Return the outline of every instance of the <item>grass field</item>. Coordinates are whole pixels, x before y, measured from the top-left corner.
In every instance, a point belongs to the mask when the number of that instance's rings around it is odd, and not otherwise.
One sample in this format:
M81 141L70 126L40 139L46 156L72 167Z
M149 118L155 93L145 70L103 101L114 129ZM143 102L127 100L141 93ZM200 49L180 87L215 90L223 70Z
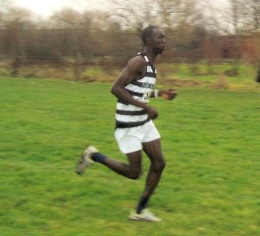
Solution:
M91 143L97 146L102 152L119 160L125 161L125 156L120 154L113 136L115 99L109 92L111 84L102 83L77 83L66 81L52 80L0 78L0 87L0 236L26 236L84 236L158 236L229 236L238 235L255 236L260 235L260 192L260 165L259 161L260 145L260 107L259 103L260 95L258 91L237 91L205 89L179 88L177 99L171 102L158 99L151 102L161 114L155 122L162 136L163 149L167 164L162 180L150 202L150 208L164 220L158 223L132 222L128 220L129 211L134 208L144 186L145 176L136 181L126 179L97 164L87 170L85 176L76 176L75 165L86 144ZM144 174L150 164L144 155Z

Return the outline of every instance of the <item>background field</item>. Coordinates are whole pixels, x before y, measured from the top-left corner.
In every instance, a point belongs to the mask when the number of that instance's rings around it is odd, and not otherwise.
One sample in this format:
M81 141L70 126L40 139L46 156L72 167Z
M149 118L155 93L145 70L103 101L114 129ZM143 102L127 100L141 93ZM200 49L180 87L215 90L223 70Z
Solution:
M254 236L259 235L259 215L260 201L259 186L260 121L259 90L217 90L206 88L178 88L179 96L173 101L153 100L151 104L159 110L160 116L155 122L162 135L162 143L167 165L161 182L150 203L150 208L164 220L159 223L132 222L128 220L128 212L134 208L144 186L145 176L135 182L117 175L97 163L83 176L77 176L74 171L78 157L88 143L94 144L104 153L125 162L125 157L120 154L113 136L115 99L109 92L111 84L103 83L88 83L54 80L0 78L0 85L0 231L3 236L23 235L38 236L44 235L67 236L93 235L104 236L138 235L143 236L153 235L172 236L222 236L241 235ZM144 155L144 174L149 164Z

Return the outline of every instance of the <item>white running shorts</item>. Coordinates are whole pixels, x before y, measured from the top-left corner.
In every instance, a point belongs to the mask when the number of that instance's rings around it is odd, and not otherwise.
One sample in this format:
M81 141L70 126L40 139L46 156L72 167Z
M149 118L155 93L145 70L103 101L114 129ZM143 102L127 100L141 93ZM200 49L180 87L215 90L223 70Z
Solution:
M117 141L120 151L125 154L131 153L137 151L142 150L142 143L150 142L160 138L161 137L158 131L153 122L154 121L150 121L141 126L130 128L119 128L115 130L115 138Z

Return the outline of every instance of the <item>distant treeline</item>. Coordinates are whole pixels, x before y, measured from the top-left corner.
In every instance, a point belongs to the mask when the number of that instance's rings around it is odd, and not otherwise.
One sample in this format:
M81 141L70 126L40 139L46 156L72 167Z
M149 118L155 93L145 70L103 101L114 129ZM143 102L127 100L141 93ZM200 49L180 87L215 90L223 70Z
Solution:
M21 22L13 22L12 27L0 30L0 58L18 58L30 61L36 60L57 62L66 59L83 60L89 63L93 63L103 61L120 61L130 57L139 50L142 50L142 45L139 36L134 30L110 29L102 29L88 30L87 28L47 29L40 29L32 27L25 28L21 26ZM165 55L164 60L172 61L177 60L188 60L192 61L201 60L219 60L234 59L237 54L235 50L235 38L232 36L222 36L215 34L211 34L202 28L194 28L194 34L188 42L182 42L178 37L178 32L166 31L168 51ZM258 60L255 39L253 36L241 36L238 54L239 58L252 62ZM20 27L14 27L15 24L20 25Z
M108 1L114 6L108 11L97 11L93 12L85 10L79 11L67 8L55 13L47 19L35 21L31 13L25 9L13 8L10 1L0 2L0 58L12 59L14 64L39 61L59 63L72 60L77 63L116 62L123 61L132 56L138 51L143 49L139 35L143 28L149 24L157 25L165 30L168 49L163 58L167 61L185 60L193 62L199 60L204 60L211 64L218 60L233 60L236 67L241 59L254 63L260 62L260 9L258 0L238 1L226 0L226 4L218 4L208 0L202 1L178 0L128 1L112 0Z

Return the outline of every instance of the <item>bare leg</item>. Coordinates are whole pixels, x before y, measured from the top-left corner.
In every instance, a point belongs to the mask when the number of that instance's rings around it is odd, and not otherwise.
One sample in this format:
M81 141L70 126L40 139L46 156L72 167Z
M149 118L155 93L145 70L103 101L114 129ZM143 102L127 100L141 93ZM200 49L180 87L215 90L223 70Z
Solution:
M142 169L142 162L141 151L136 151L138 152L135 152L127 154L129 164L126 164L110 158L106 157L102 162L102 164L106 166L115 172L128 178L133 179L137 179L141 175ZM96 153L92 154L92 158L95 157Z
M162 154L161 150L161 146L160 139L157 140L143 144L143 148L145 152L148 156L151 162L151 163L147 177L146 181L146 185L143 193L139 203L137 207L137 213L139 213L144 209L147 204L149 199L153 193L157 186L160 180L163 171L165 166L165 161Z

